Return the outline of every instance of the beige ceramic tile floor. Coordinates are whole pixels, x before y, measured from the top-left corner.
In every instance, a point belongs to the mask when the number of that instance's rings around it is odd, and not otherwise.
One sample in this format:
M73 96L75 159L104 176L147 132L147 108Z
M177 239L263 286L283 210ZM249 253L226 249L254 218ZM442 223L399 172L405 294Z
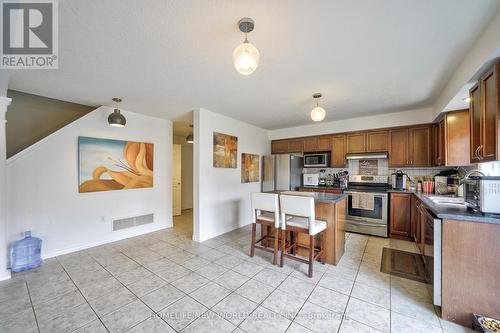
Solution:
M249 258L250 226L244 227L200 244L190 240L192 215L188 213L174 219L174 228L168 229L46 260L41 268L22 274L16 274L11 280L0 282L0 332L176 332L368 332L468 332L465 328L440 320L432 304L426 285L380 273L380 260L383 246L409 251L417 251L413 243L352 234L347 235L346 252L338 266L316 264L313 279L306 278L307 266L288 261L284 268L271 265L269 254L260 252L253 258Z

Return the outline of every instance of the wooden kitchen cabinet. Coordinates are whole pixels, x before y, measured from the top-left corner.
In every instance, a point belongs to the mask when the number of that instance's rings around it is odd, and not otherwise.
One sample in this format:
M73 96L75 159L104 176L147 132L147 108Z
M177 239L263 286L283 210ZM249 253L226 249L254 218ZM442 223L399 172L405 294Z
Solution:
M274 154L298 153L302 153L304 150L304 140L302 139L288 139L284 140L276 140L271 142L271 153Z
M409 151L409 165L413 167L423 167L432 165L431 142L432 133L430 127L426 125L422 127L414 127L410 128L408 133L409 135L410 148Z
M409 239L411 235L411 206L412 194L402 193L390 193L390 237L393 238L398 238Z
M331 136L319 136L317 142L318 140L317 146L318 151L324 152L329 151L331 151L332 148L331 143L332 145L332 140Z
M347 134L347 153L364 153L366 150L366 133L354 133L350 134Z
M420 252L424 257L425 255L425 238L427 215L427 210L425 206L421 202L418 208L418 226L417 224L418 232L416 242L416 244Z
M346 153L346 135L334 135L331 140L331 168L343 168L347 166L347 161L345 157Z
M470 118L470 159L471 163L479 163L480 159L478 154L478 150L481 144L481 98L479 84L475 84L469 91L469 96L470 100L469 104Z
M272 155L273 154L278 154L287 153L288 151L288 141L272 141L271 146Z
M407 128L403 128L401 129L391 130L389 133L389 167L404 167L408 166L409 158L409 132Z
M434 132L434 165L439 166L466 166L470 165L470 160L469 155L463 153L470 151L470 114L469 109L447 112L441 120L435 125Z
M426 125L407 128L396 129L389 131L389 167L421 167L432 166L432 148L431 144L432 134L432 126Z
M318 145L318 137L309 137L304 139L304 152L312 152L317 151Z
M419 224L419 208L420 202L415 195L411 195L411 226L410 230L411 230L410 236L416 243L417 236L417 232Z
M445 119L442 119L437 125L436 123L435 134L435 162L434 162L436 166L441 166L445 165L445 133L446 131L445 124L446 126Z
M387 130L383 130L381 131L367 132L366 135L366 151L369 152L383 152L388 151L388 132Z
M469 91L469 95L471 99L470 106L470 126L471 130L470 151L470 159L471 163L499 160L500 156L499 130L500 112L500 62L498 62L487 71L480 78L478 84L472 87Z

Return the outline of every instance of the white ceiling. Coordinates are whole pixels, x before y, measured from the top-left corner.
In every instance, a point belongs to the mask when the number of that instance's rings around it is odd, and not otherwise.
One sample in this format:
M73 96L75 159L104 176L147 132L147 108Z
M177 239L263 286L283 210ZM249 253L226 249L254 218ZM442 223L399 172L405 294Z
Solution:
M324 97L320 102L328 112L326 121L430 106L477 37L500 6L499 0L377 0L342 1L338 0L255 1L213 0L197 1L133 0L59 0L59 70L11 71L10 88L59 99L91 105L111 104L111 97L118 96L124 98L123 109L176 120L191 110L201 107L269 129L280 128L311 123L309 112L313 106L312 93L322 92ZM232 67L232 51L244 39L237 27L237 21L244 16L253 17L257 27L248 37L261 52L260 66L252 76L242 76Z

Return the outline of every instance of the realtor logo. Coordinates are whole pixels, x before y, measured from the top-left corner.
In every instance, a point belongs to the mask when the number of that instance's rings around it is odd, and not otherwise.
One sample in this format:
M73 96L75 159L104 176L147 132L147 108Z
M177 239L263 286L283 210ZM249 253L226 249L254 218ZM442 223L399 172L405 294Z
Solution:
M45 0L41 1L35 0L1 0L1 12L2 24L1 43L2 47L0 67L6 69L58 69L58 27L57 4L56 0Z

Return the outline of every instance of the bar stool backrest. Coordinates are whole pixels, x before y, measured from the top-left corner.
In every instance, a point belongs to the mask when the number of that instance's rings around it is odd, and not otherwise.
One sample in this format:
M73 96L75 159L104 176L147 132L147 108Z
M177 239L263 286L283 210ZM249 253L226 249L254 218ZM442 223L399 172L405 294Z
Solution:
M308 219L308 225L309 233L312 234L313 232L315 220L315 203L314 198L305 196L293 195L280 195L281 212L282 228L286 229L287 216L298 217L302 217Z
M275 228L280 228L279 200L278 194L272 193L268 193L253 192L251 195L251 200L253 223L256 223L257 219L261 215L262 211L269 212L274 214L274 218Z

